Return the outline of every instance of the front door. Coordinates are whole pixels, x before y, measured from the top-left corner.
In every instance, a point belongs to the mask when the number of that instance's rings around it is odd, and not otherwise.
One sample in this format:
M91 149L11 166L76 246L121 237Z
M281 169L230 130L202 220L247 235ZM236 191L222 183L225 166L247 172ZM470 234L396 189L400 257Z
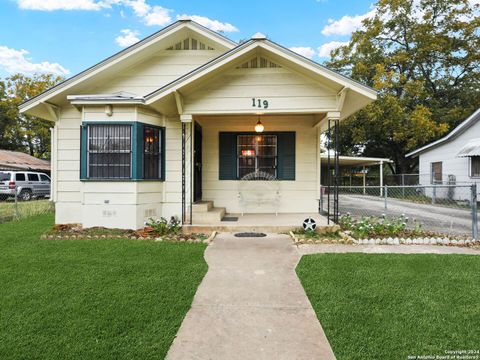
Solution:
M194 202L202 200L202 130L199 124L195 123L194 134Z

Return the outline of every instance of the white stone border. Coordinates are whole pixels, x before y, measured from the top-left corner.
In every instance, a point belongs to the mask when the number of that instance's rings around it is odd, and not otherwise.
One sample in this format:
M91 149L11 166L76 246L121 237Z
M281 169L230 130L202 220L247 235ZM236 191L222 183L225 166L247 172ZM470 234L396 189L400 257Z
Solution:
M390 238L372 238L366 239L354 240L354 243L358 245L443 245L464 246L468 246L479 243L479 241L473 240L451 240L447 238L434 237L416 238Z

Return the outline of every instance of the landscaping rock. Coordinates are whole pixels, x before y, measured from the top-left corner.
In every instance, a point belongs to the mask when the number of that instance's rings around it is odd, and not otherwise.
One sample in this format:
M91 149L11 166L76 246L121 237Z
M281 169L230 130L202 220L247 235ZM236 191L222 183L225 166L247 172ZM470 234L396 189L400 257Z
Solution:
M398 238L394 238L396 239L393 239L393 244L396 245L400 245L400 240Z

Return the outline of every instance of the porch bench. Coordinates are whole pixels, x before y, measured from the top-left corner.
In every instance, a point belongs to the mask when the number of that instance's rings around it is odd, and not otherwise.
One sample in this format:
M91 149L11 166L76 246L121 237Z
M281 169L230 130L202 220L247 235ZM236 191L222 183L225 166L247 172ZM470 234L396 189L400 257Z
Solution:
M240 180L238 192L238 199L242 216L253 205L261 206L263 211L266 208L278 215L281 197L280 186L279 182L275 180L262 180Z

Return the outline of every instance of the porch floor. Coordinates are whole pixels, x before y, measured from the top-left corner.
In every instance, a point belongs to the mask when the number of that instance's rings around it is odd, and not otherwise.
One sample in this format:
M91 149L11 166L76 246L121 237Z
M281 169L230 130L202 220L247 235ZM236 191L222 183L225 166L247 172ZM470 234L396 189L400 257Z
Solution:
M237 221L218 221L207 224L195 224L189 225L187 224L183 226L184 231L188 233L197 232L207 232L211 231L224 232L235 232L246 231L272 233L277 233L286 232L301 228L304 220L310 217L316 220L317 228L321 228L335 225L331 222L327 224L327 218L317 213L280 213L276 215L273 213L244 213L246 214L227 213L224 218L238 217Z

